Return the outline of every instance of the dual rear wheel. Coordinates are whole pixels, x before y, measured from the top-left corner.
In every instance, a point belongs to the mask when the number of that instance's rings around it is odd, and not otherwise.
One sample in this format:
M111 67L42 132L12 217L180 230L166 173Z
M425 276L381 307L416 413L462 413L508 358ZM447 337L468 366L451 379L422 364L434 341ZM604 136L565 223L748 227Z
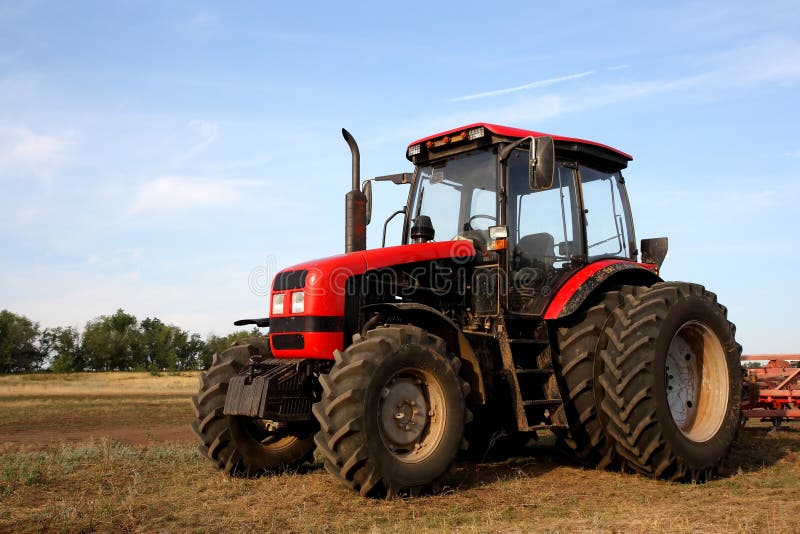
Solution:
M599 415L605 427L605 433L624 466L645 475L672 480L705 480L716 474L735 437L739 418L741 389L740 347L735 340L735 327L727 320L725 308L716 302L716 296L698 285L682 283L660 283L648 288L630 288L622 293L621 305L611 314L605 333L608 343L598 352L602 371L598 378Z

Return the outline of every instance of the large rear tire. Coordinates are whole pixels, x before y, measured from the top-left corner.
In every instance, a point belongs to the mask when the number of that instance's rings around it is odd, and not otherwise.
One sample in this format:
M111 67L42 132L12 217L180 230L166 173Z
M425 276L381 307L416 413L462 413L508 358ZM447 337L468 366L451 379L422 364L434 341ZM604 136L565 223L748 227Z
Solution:
M335 352L335 363L330 373L319 378L324 391L321 401L312 407L321 428L314 439L323 456L326 469L350 487L365 496L392 496L405 493L414 495L436 486L454 462L461 447L467 414L464 399L470 388L458 375L458 358L448 358L444 341L420 328L408 325L379 327L368 332L364 338L356 334L353 343L343 352Z
M713 476L726 456L735 437L739 420L741 388L740 347L735 340L735 326L727 320L726 309L716 302L716 296L698 285L685 283L659 283L649 288L634 288L624 293L623 304L612 315L612 324L608 331L608 347L600 353L605 367L599 380L604 396L601 406L608 438L614 442L616 451L630 468L645 475L673 480L703 481Z
M302 426L297 424L287 425L246 417L224 415L223 410L229 381L245 368L252 356L271 358L267 338L251 338L239 342L222 352L213 356L212 364L208 371L200 373L200 391L191 398L196 418L190 426L201 441L200 452L226 473L235 476L254 476L269 472L295 468L312 458L314 449L313 436L316 427L313 423Z
M598 368L597 353L605 342L605 329L610 315L619 306L620 294L616 290L595 296L577 312L558 325L556 332L556 345L553 351L554 372L547 389L558 389L564 402L553 414L553 422L570 426L568 431L555 431L560 446L579 460L593 467L608 467L614 460L613 445L606 441L595 393L595 379Z

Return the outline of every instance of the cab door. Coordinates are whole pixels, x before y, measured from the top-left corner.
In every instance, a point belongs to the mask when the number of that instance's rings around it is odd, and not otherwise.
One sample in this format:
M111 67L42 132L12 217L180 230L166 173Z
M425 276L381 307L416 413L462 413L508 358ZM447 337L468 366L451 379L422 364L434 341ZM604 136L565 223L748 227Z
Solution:
M550 297L566 279L585 264L579 197L579 189L576 182L576 165L570 162L559 161L556 166L553 185L549 190L533 191L528 186L527 151L517 150L511 155L508 165L508 211L509 237L507 310L512 313L531 315L542 315Z

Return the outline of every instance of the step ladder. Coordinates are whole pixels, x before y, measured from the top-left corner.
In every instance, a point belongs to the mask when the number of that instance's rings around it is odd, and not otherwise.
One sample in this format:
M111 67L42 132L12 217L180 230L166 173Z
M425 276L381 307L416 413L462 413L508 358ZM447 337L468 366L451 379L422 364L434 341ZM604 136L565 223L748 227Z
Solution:
M553 423L552 414L564 403L556 387L548 391L548 381L553 375L552 363L549 352L549 342L545 340L522 338L508 338L503 330L498 338L503 362L503 371L511 388L511 395L519 431L525 432L539 430L567 430L568 426Z

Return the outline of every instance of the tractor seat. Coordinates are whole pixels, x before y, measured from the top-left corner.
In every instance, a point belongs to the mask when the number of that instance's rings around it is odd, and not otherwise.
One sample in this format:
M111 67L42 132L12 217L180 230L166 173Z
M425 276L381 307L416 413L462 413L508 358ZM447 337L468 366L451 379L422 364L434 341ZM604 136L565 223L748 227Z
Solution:
M540 267L543 265L545 269L551 269L555 259L554 252L554 238L551 234L542 232L523 236L519 241L516 247L515 254L519 259L520 263L519 267Z

